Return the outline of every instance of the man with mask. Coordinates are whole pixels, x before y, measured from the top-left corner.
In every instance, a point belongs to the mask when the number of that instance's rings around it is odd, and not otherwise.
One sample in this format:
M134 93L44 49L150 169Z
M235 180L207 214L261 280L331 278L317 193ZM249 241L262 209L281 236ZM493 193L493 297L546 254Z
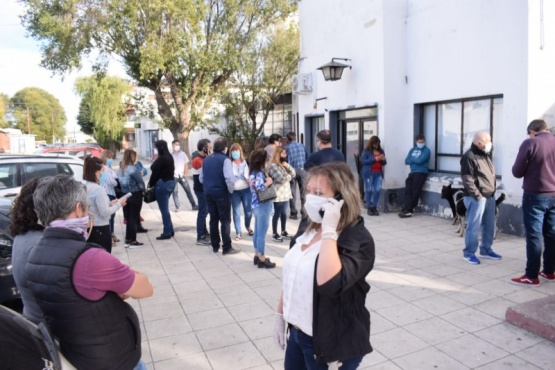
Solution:
M180 184L183 188L189 201L191 204L193 210L198 210L198 206L196 204L193 196L191 192L189 184L187 178L189 166L189 160L186 154L181 150L180 143L178 140L174 140L172 143L173 150L172 153L173 160L174 158L175 171L174 175L176 183L173 194L173 198L175 206L175 211L178 212L180 207L180 204L178 194L178 188L177 184Z
M231 244L230 228L231 220L231 195L234 190L234 179L232 165L230 158L226 156L228 147L226 138L220 137L214 142L214 152L204 159L199 177L200 181L203 185L204 194L209 215L210 215L210 240L214 254L218 252L220 248L220 241L222 244L222 254L225 255L239 253L241 250L234 249ZM221 222L221 239L218 227Z
M206 226L206 219L208 214L204 192L203 184L199 180L201 170L204 159L212 152L212 145L209 139L200 139L197 144L197 151L193 152L192 157L193 189L198 201L198 211L196 224L197 232L197 245L206 246L211 245L210 239L210 235Z
M414 208L418 205L420 196L428 174L429 161L431 154L430 149L426 147L424 135L420 134L415 137L415 146L409 150L408 154L405 160L405 164L410 166L410 173L405 182L405 203L402 210L399 214L399 217L403 218L412 217Z
M492 250L492 246L495 230L495 198L496 182L494 166L491 156L492 144L489 133L482 131L477 131L470 148L461 159L461 176L464 188L464 196L463 200L467 210L466 217L465 247L463 251L463 257L469 264L480 264L480 260L475 255L479 243L480 243L480 257L499 261L502 257ZM479 242L478 233L482 230L481 241Z

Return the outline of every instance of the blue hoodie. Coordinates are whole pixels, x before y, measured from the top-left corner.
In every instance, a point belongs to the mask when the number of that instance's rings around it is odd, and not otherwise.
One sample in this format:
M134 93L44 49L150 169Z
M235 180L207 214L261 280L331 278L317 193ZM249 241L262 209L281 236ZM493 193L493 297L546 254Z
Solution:
M431 154L430 150L425 145L421 150L415 145L409 152L405 160L405 164L410 166L411 173L428 173L429 162Z

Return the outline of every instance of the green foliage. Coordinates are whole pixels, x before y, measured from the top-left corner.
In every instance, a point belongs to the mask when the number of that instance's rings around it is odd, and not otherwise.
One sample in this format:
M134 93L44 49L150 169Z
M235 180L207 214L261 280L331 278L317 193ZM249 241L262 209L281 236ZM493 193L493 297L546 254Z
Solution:
M127 103L131 87L127 82L119 78L110 76L106 76L100 73L92 76L78 78L75 83L75 90L82 98L77 119L77 123L81 126L81 130L86 134L92 135L99 143L104 144L114 141L119 141L124 133L124 124L127 119L126 114Z
M11 127L11 125L6 119L6 115L8 111L9 107L9 98L7 94L1 93L0 94L0 128L4 128Z
M66 135L65 126L67 119L63 108L55 97L49 93L39 88L33 87L29 87L19 91L10 99L10 104L13 108L13 115L16 121L16 128L20 129L25 133L29 133L34 134L37 141L44 140L51 143L62 140Z
M296 71L299 58L299 32L296 25L283 26L275 27L250 44L241 61L240 67L232 76L229 83L231 87L222 96L222 101L225 107L225 115L229 125L220 133L231 141L243 141L243 148L248 152L254 148L256 142L262 133L269 114L280 95L291 91L290 82L292 77Z
M176 138L181 139L183 148L188 149L187 138L190 131L203 120L205 113L228 79L239 67L247 47L258 38L260 32L290 16L296 10L297 0L109 0L101 1L79 0L21 0L27 7L22 20L30 35L42 42L42 65L56 73L65 73L80 66L82 57L88 56L92 48L99 50L101 55L100 64L104 62L107 56L116 56L123 62L130 77L137 81L139 86L146 87L155 92L159 114Z

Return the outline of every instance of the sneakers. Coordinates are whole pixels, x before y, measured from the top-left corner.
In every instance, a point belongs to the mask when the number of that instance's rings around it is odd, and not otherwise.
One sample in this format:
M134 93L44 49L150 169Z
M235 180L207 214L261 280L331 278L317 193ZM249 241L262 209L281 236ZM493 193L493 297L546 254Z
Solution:
M551 281L555 281L555 273L551 273L551 274L546 273L542 270L539 274L541 277L547 280Z
M290 234L289 235L287 231L283 231L281 234L282 239L286 239L289 240L291 239L291 235Z
M235 237L235 241L240 241L242 239L242 235L241 234L237 234L236 239Z
M223 256L224 255L228 255L235 254L242 252L238 249L236 249L232 247L231 247L227 250L222 251Z
M148 231L148 229L146 229L141 225L140 225L137 230L137 233L147 233Z
M478 265L476 264L480 264L480 260L475 256L473 255L469 257L463 257L464 260L471 264Z
M273 234L272 240L276 242L283 242L283 238L280 235L276 233L277 234Z
M297 214L291 214L289 217L289 219L295 220L299 219L298 218Z
M132 241L134 242L129 242L124 245L126 247L124 248L135 249L140 248L145 244L137 241Z
M527 275L523 275L523 276L516 278L511 279L511 283L518 285L533 286L538 286L540 283L538 278L534 279L529 278Z
M276 264L272 262L271 262L269 258L267 258L263 261L258 260L258 268L267 268L267 269L271 268L275 268Z
M491 251L487 254L480 254L481 257L486 259L497 260L501 260L502 258L502 256L492 251Z
M403 211L398 214L398 216L401 218L408 218L412 216L413 214L412 212L404 211Z
M196 245L197 243L197 245L206 246L210 246L211 244L210 240L204 239L197 239Z

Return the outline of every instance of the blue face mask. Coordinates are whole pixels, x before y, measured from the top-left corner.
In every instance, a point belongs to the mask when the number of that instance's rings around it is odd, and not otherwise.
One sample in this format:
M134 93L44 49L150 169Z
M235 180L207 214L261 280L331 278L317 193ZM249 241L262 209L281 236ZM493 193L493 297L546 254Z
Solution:
M232 151L231 154L232 159L236 160L239 159L240 159L240 152L238 151Z
M426 143L418 143L416 144L419 149L420 149L424 148L425 144Z
M110 167L111 167L113 163L113 159L107 159L106 161L106 165Z
M104 184L106 180L107 176L105 172L102 172L99 178L99 182L100 184Z

